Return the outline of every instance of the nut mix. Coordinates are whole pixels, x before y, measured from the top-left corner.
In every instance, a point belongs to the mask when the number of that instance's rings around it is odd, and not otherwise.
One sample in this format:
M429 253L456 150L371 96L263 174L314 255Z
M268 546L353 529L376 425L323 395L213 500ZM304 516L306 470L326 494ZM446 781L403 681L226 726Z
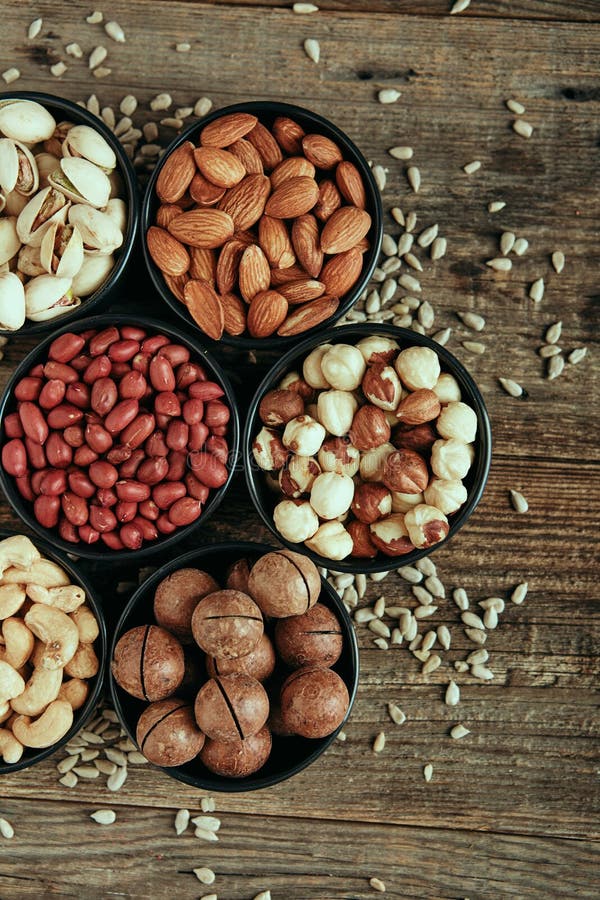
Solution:
M7 765L19 762L26 748L39 749L53 746L65 736L73 724L74 712L82 707L89 693L89 680L97 675L101 666L93 645L99 634L99 627L93 611L86 603L85 591L78 585L71 584L69 576L58 564L42 556L32 542L25 535L15 535L0 541L0 620L2 624L2 639L0 643L0 754Z
M221 589L212 576L195 568L180 569L159 582L154 595L155 624L140 625L127 630L116 643L112 665L113 678L124 691L149 703L137 721L136 737L143 755L159 766L179 766L198 758L210 772L229 777L245 777L263 767L271 752L272 734L316 738L328 736L340 726L349 708L349 695L345 683L333 669L343 650L342 630L335 613L319 601L321 582L316 566L305 557L288 550L269 552L252 563L246 559L237 560L227 573L227 583L239 586ZM206 667L207 681L200 668Z
M148 334L145 329L130 325L110 326L103 330L61 334L49 346L47 360L33 367L14 387L16 410L3 417L4 441L1 458L4 471L13 478L21 497L32 506L33 514L43 528L56 529L62 539L74 544L103 542L110 550L134 550L197 520L211 492L227 482L229 406L223 401L223 387L209 379L204 367L191 360L188 348L159 333Z
M176 148L164 162L155 185L159 204L155 221L146 234L147 249L174 296L185 305L200 329L217 341L224 332L235 337L246 332L255 338L296 335L316 326L332 316L361 275L371 218L365 209L366 195L361 175L353 163L345 160L337 144L322 134L306 134L300 124L285 116L276 117L270 129L249 113L240 112L221 115L201 129L198 147L188 140Z
M462 482L473 463L477 423L476 412L462 400L459 385L451 373L441 372L437 352L425 346L409 346L402 350L397 342L387 337L375 335L360 340L356 346L347 343L323 344L313 349L303 361L302 372L289 372L278 386L261 397L258 414L263 426L252 442L254 460L259 467L277 479L275 483L283 497L273 508L274 526L286 541L303 544L328 559L394 557L432 546L446 537L450 527L448 518L466 502L468 492Z
M116 155L102 135L92 127L67 121L57 123L46 108L34 101L16 98L0 100L0 328L13 331L22 327L26 320L42 322L71 311L105 282L115 264L114 254L122 245L127 216L122 183L116 169Z

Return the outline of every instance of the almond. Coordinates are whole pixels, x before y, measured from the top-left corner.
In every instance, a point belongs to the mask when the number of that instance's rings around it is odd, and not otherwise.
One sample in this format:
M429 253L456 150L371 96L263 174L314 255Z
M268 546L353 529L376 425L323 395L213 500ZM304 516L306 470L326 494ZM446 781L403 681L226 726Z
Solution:
M221 303L224 315L224 331L230 335L235 336L240 335L246 330L246 307L242 300L235 294L231 293L225 293L220 296Z
M147 248L153 261L163 273L175 276L183 275L188 269L190 265L190 257L185 247L167 231L155 226L151 226L146 235Z
M214 250L196 247L190 247L190 263L189 274L192 279L207 281L213 283L215 279L216 263L216 258Z
M240 260L245 249L245 244L235 238L226 243L221 250L217 263L216 272L216 280L218 289L221 294L225 294L231 291L237 283Z
M246 139L241 139L228 147L229 152L238 158L246 170L247 174L264 174L264 168L262 160L256 148Z
M179 240L190 245L209 249L222 246L234 233L234 222L231 216L221 210L209 209L195 209L183 213L174 219L169 225L169 232Z
M259 243L271 266L278 268L285 268L294 264L295 258L286 225L281 219L263 215L259 221Z
M266 337L274 333L282 323L287 315L288 305L286 300L277 291L268 290L255 295L248 311L247 326L251 336L259 338Z
M165 281L169 289L178 300L183 303L184 301L184 293L185 285L189 282L189 277L187 273L179 276L172 276L163 272Z
M281 150L277 142L271 133L262 123L258 122L252 130L246 135L247 139L255 148L259 154L266 170L273 170L282 160L282 155Z
M184 293L184 302L191 315L201 330L214 340L219 340L222 336L224 325L224 312L219 298L212 287L208 282L197 280L189 280L185 286Z
M318 200L314 208L314 213L319 220L323 221L327 221L332 214L341 206L342 200L339 192L336 186L331 180L327 179L319 183L319 195Z
M317 278L323 266L323 253L320 247L319 227L316 218L311 214L306 214L295 219L292 226L292 244L298 260L308 274Z
M366 194L364 184L359 171L353 163L346 161L342 161L337 166L335 175L336 179L336 183L342 195L347 202L360 209L364 209L366 205Z
M272 128L275 137L283 151L292 156L302 153L302 139L305 135L303 128L291 118L284 116L279 116L274 120Z
M292 336L306 331L317 326L333 315L339 306L339 298L328 295L298 307L294 311L277 330L278 336Z
M306 176L313 178L315 177L315 168L313 164L304 157L291 157L281 161L271 174L271 182L273 189L276 189L282 182L291 177Z
M306 278L290 282L279 287L279 291L285 298L290 305L294 305L307 302L315 299L321 296L325 291L325 285L317 280Z
M266 214L279 218L294 218L310 211L318 200L319 194L319 188L315 180L307 176L299 176L286 180L276 189L267 202L265 209Z
M156 215L156 225L166 229L171 221L183 211L182 207L176 204L161 204L158 209Z
M317 168L326 169L332 168L342 161L343 157L339 147L330 138L317 134L308 134L302 140L302 147L304 154Z
M299 265L293 265L286 268L271 269L271 285L276 287L283 284L306 277L306 273Z
M227 147L244 136L254 128L258 121L257 117L247 113L238 112L224 115L212 121L203 128L200 134L200 145L220 148Z
M194 146L190 141L186 141L168 155L159 173L156 184L156 193L162 203L173 203L180 199L185 193L196 171L196 166L193 155Z
M224 196L226 189L213 184L200 173L196 172L190 184L189 191L191 198L198 204L205 207L215 206Z
M239 183L246 174L245 168L239 159L232 153L222 149L211 147L199 147L194 150L194 158L197 166L201 173L209 182L220 187L229 188Z
M366 211L353 206L344 206L334 212L327 221L321 234L321 249L328 254L338 254L355 247L367 233L371 225L371 217Z
M343 253L333 256L324 266L319 276L319 280L325 284L326 291L333 292L341 297L345 296L358 280L362 271L363 265L362 253L356 247Z
M229 214L233 220L236 230L244 230L251 227L256 223L264 211L271 187L269 179L266 175L248 175L236 186L228 190L219 204L219 209Z
M251 245L244 250L239 265L239 286L241 295L246 302L250 303L256 294L269 288L270 282L270 270L269 263L262 249L257 245Z

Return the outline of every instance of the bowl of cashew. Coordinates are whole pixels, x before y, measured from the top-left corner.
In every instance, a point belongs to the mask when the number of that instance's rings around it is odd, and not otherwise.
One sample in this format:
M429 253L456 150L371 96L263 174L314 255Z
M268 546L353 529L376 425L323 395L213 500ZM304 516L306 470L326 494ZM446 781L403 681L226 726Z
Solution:
M35 544L26 535L0 532L0 774L15 772L40 761L68 742L85 724L92 714L101 693L107 651L106 627L102 611L91 587L68 557L36 537Z

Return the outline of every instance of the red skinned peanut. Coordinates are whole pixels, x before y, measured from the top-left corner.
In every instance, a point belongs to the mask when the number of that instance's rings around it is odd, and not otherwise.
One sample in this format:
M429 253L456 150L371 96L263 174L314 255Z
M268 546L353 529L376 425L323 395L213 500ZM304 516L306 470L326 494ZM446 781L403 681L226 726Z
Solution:
M25 376L16 384L14 391L15 398L19 401L27 401L32 402L37 400L42 389L43 383L42 378Z
M26 436L33 442L38 445L43 445L48 436L49 428L47 423L39 407L34 402L26 401L19 404L18 411L22 427Z
M110 549L114 551L120 551L125 549L124 545L117 534L113 530L112 532L102 533L100 534L100 538L103 543Z
M169 464L169 468L165 480L168 482L174 482L179 481L184 477L187 467L187 452L183 451L171 451L167 458Z
M125 479L117 481L115 485L116 494L119 500L131 502L141 502L150 498L151 489L149 484L145 484L138 481Z
M71 543L78 543L78 529L63 516L61 516L59 521L58 528L59 535L62 539Z
M73 457L73 450L58 432L52 432L49 436L46 442L45 447L46 456L49 464L57 469L66 468L71 464Z
M146 454L142 448L137 448L131 452L130 457L119 466L120 479L131 479L135 478L136 472L140 465L146 457Z
M206 450L211 453L224 464L227 463L229 455L229 449L227 441L222 436L211 435L206 444Z
M182 411L185 422L189 425L193 425L202 422L204 413L204 402L201 400L192 398L184 402Z
M123 325L120 330L122 339L133 340L140 342L146 338L147 332L143 328L130 325Z
M113 441L111 436L107 430L98 424L87 424L85 431L85 436L87 443L92 450L99 454L107 452L112 445Z
M79 470L70 473L68 477L68 482L70 490L75 494L86 499L90 499L96 492L96 486L83 471Z
M30 370L29 375L31 377L39 378L43 378L43 364L39 363Z
M78 380L78 373L74 368L68 365L51 360L44 365L44 376L48 379L57 379L62 381L66 384L72 383Z
M32 467L36 469L42 469L46 467L47 463L44 447L32 440L26 436L24 441L29 461Z
M207 401L216 400L224 395L224 390L216 383L209 381L203 381L201 382L194 382L189 386L188 391L190 398L201 399L199 400Z
M209 494L209 488L195 477L192 472L187 472L185 479L186 486L188 495L204 504L208 498Z
M164 535L168 535L173 533L177 530L177 526L169 519L167 512L162 513L156 521L156 527L159 532Z
M73 525L78 526L84 525L88 520L89 511L86 499L78 496L70 491L66 491L61 498L61 504L63 512L66 517Z
M73 405L80 409L85 410L89 409L91 393L90 387L83 382L77 381L67 386L66 391L65 398L68 403Z
M152 491L152 499L160 510L167 510L174 503L178 500L186 496L186 486L181 482L170 482L156 485Z
M80 354L70 361L70 365L78 372L82 372L88 367L92 360L91 356L84 354Z
M197 364L193 363L185 363L177 367L176 372L176 387L181 390L187 389L192 383L206 380L206 376L203 369Z
M156 354L151 360L149 368L149 374L152 385L156 391L174 391L176 384L175 376L171 365L167 358Z
M111 376L117 380L121 379L123 377L127 374L132 371L130 364L126 362L113 362L111 370Z
M202 508L201 502L189 497L185 497L176 501L170 508L168 514L169 520L178 527L188 525L195 521L200 515Z
M89 466L88 474L91 481L99 488L111 488L115 484L119 476L118 469L105 460L97 460Z
M147 386L147 382L143 374L139 371L133 370L124 375L119 383L118 392L121 399L135 399L140 400L145 394Z
M61 502L59 498L55 496L50 496L40 495L34 500L33 510L35 517L41 526L48 528L54 528L58 524Z
M112 343L108 351L108 355L112 362L123 363L128 361L134 357L140 350L140 345L138 341L125 339Z
M138 503L131 501L119 501L115 507L115 513L118 523L125 523L133 520L137 514L138 508Z
M162 431L154 431L147 440L144 446L145 451L148 456L167 456L169 452L169 448L165 442L164 436Z
M183 421L179 419L170 422L168 426L166 438L166 444L171 450L182 451L186 449L189 438L189 426Z
M190 351L184 345L176 344L168 344L160 348L159 355L167 358L173 368L188 362L190 358Z
M134 371L138 371L146 377L148 376L151 357L147 354L143 353L139 353L132 359L132 368Z
M50 345L48 352L49 359L64 364L68 363L80 353L85 345L86 341L83 336L75 333L67 332L54 340Z
M112 508L119 501L116 494L111 488L98 488L96 492L96 500L98 505L103 508Z
M210 429L228 424L230 413L229 407L222 402L217 400L211 400L205 405L204 422Z
M143 412L134 417L132 421L122 431L120 435L120 441L133 449L140 447L147 439L154 430L156 424L155 418L151 413ZM133 399L124 401L118 405L129 404L134 404L138 408L138 401ZM107 427L109 427L107 418Z
M109 376L111 374L112 366L109 356L103 355L96 356L83 372L83 379L86 384L92 384L100 378Z
M58 379L52 379L43 386L38 399L39 406L48 411L61 403L65 397L66 390L66 386L64 382Z
M147 485L154 485L164 480L169 468L169 464L166 458L162 457L154 457L143 461L137 471L137 479Z
M89 545L96 543L99 540L100 536L99 532L94 529L88 522L86 524L78 528L78 534L81 541Z
M90 525L102 535L108 532L114 532L118 524L115 516L110 508L92 505L89 511L89 519Z
M106 377L97 380L92 386L90 401L91 408L100 416L105 416L112 410L116 403L118 398L118 393L117 388L112 378Z
M198 451L202 449L209 435L209 428L202 422L189 426L189 435L187 447L191 451Z
M120 335L118 329L114 326L110 326L103 330L90 339L89 346L89 352L92 357L98 357L106 352L112 344L120 339Z
M16 438L7 442L2 448L2 465L4 469L8 474L18 478L24 476L28 470L27 453L25 445L21 439Z
M227 469L223 463L210 453L202 452L193 452L189 454L189 464L193 474L199 480L209 488L216 488L220 487L227 481L228 475Z
M181 406L179 400L174 392L168 391L157 393L154 403L154 408L156 413L175 417L181 415Z
M138 506L140 515L147 520L154 521L159 518L160 512L155 502L149 498L148 500L142 501Z
M63 435L65 442L74 449L82 446L85 440L83 428L79 425L72 425L63 430Z
M108 451L106 458L108 462L114 465L120 465L130 459L132 455L132 451L130 447L123 444L119 444Z
M41 483L43 479L48 472L50 468L46 467L45 468L39 469L32 473L31 474L31 485L33 493L37 496L41 493Z
M142 532L144 540L151 541L158 539L158 532L156 526L150 521L148 519L137 515L133 521L136 526L139 527Z
M34 494L31 485L31 480L29 474L26 474L15 479L15 484L19 493L26 501L33 502L34 500Z
M67 477L64 470L56 469L52 469L46 473L41 480L40 485L40 493L44 495L54 496L58 496L62 494L66 491L67 483Z
M85 444L76 449L74 454L73 461L76 466L87 467L98 458L98 454L89 446Z
M3 420L5 436L10 439L24 437L24 433L19 416L17 412L14 412L7 415Z
M163 346L169 345L170 340L167 336L158 334L145 339L141 346L141 351L145 354L152 356L158 352Z
M143 542L143 533L140 527L136 524L132 522L129 522L122 526L119 531L119 536L124 546L130 550L136 550L140 548Z
M63 430L69 426L76 424L83 418L83 414L82 410L73 405L68 403L63 403L49 411L47 419L48 425L52 428L58 430Z
M105 420L105 427L108 432L115 434L123 430L136 418L139 408L138 400L128 399L119 402L108 415Z

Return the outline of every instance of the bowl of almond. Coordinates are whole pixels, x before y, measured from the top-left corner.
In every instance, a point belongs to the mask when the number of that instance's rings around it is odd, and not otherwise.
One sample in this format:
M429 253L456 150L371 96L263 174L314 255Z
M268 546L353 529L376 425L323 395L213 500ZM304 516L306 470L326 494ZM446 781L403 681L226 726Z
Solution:
M155 288L171 309L206 338L239 348L278 349L335 322L350 309L364 289L376 265L382 238L382 208L379 192L367 162L352 141L338 127L312 111L281 103L260 101L239 104L216 111L183 131L167 150L148 183L142 210L142 230L145 261Z

